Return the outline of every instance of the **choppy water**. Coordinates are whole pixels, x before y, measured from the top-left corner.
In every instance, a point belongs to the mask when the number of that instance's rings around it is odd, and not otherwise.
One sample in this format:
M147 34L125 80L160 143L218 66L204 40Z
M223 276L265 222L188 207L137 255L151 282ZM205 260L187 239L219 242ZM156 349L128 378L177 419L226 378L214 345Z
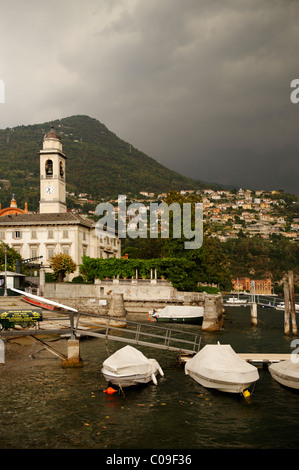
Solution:
M147 348L139 348L147 357L156 357L166 375L158 380L158 386L152 384L125 389L125 395L115 394L110 396L103 392L108 386L101 373L101 365L107 354L104 340L84 339L81 343L81 356L84 361L84 367L79 369L62 369L60 360L46 351L41 352L21 366L14 364L9 368L7 363L0 368L0 427L1 449L199 449L276 449L281 448L294 449L299 447L299 396L298 392L283 387L272 379L267 369L259 369L260 378L255 387L249 403L240 395L233 395L205 389L191 379L177 363L176 353ZM283 313L269 309L258 309L258 327L251 327L249 308L227 308L224 330L216 333L203 333L203 345L207 343L230 343L236 352L281 352L290 353L292 336L286 338L283 331ZM123 343L109 342L109 354L122 347ZM202 330L199 326L184 326L187 331Z

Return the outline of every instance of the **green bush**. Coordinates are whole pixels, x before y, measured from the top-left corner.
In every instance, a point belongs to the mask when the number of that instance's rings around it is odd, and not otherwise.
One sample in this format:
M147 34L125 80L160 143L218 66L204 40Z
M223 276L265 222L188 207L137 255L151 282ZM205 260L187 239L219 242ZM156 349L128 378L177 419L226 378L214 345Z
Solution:
M72 283L84 283L84 279L82 275L79 275L77 276L72 279Z
M53 283L57 281L57 276L53 273L46 272L45 275L45 282L49 283Z
M206 292L208 294L218 294L220 292L218 288L217 287L207 286L200 286L195 290L198 292Z
M196 264L194 261L182 258L133 259L115 258L102 259L100 258L92 258L85 256L80 267L80 272L87 281L94 282L95 279L101 279L118 277L123 278L131 278L136 276L136 269L138 272L138 277L143 278L150 278L151 273L156 269L158 278L164 277L171 282L173 286L180 290L194 290L196 287L196 278L195 274L196 268Z

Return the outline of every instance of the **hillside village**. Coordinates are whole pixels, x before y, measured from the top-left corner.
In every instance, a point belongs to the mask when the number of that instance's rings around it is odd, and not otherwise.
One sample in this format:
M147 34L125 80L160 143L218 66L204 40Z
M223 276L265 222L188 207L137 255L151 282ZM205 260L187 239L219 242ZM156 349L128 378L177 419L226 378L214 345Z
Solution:
M221 241L242 236L251 236L258 235L267 240L272 235L281 235L292 241L299 241L299 212L298 197L286 194L282 191L265 191L261 190L255 191L241 189L237 190L225 190L203 189L201 190L181 190L180 195L187 196L191 194L197 195L203 204L203 209L206 235L217 238ZM71 210L81 212L88 208L86 216L93 216L96 203L88 194L82 193L77 196L73 193L67 195L76 203L76 207ZM162 202L167 195L166 193L156 194L145 191L141 191L137 197L129 194L127 196L127 202L142 202L148 209L151 202ZM111 202L117 211L117 199L110 199L104 202Z

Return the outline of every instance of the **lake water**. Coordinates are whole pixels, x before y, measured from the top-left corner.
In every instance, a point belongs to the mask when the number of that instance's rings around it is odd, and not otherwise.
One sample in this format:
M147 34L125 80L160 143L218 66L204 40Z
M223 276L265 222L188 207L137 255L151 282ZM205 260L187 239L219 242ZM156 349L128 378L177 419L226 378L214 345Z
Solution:
M85 366L77 369L62 369L60 359L43 350L21 363L12 362L0 367L0 402L1 406L0 421L1 449L282 449L296 449L299 445L299 393L283 387L272 379L267 369L259 368L259 377L249 401L238 395L228 394L203 388L184 373L184 369L178 365L176 352L161 351L152 348L138 347L146 356L156 358L164 371L164 377L159 377L157 386L152 384L124 389L124 393L109 395L103 392L108 386L101 373L102 362L107 358L106 342L95 338L81 340L81 355ZM290 353L293 336L285 337L283 329L283 312L258 308L258 327L250 326L250 308L226 308L226 316L223 330L215 333L202 333L202 345L219 341L231 345L236 352ZM109 355L125 345L122 343L108 342ZM183 329L194 332L197 328L201 334L201 326L183 325ZM54 349L59 344L52 342Z

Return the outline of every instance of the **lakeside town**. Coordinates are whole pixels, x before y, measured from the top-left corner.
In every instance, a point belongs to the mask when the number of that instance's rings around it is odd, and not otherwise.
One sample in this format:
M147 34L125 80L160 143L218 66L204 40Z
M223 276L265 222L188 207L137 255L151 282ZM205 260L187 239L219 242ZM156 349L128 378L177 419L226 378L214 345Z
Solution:
M97 199L91 194L67 191L66 160L61 137L52 126L43 139L43 146L40 152L40 198L38 211L25 201L24 210L19 207L13 193L9 207L0 208L0 238L2 242L2 271L5 271L5 249L13 249L7 261L13 271L17 257L22 265L33 259L43 259L43 265L52 282L58 279L60 283L68 274L67 281L93 282L97 279L120 277L136 277L136 269L144 277L149 277L152 269L157 269L159 277L167 279L178 291L215 291L248 290L248 280L255 281L260 293L271 294L273 285L281 292L285 281L286 273L296 268L299 219L298 208L298 198L281 190L264 191L260 190L226 189L205 185L201 188L157 193L144 191ZM146 231L142 237L138 227L131 238L127 231L110 235L108 230L99 234L97 223L99 216L97 208L102 202L115 216L114 220L131 222L137 226L139 222L136 212L143 211L142 222L148 223L146 212L150 208L150 237ZM173 224L173 228L178 228L180 241L176 243L178 235L171 232L171 222L168 217L173 202L178 202L178 207L184 211L185 203L202 203L202 226L199 231L191 231L192 219L191 210L188 219L190 230L186 236L183 216L183 238L181 228L181 217L179 224ZM158 238L159 229L162 243L142 244L144 238ZM67 267L59 271L54 267L60 258L68 260ZM192 248L204 248L201 250L186 250L184 238L192 241ZM158 227L160 217L168 220ZM153 225L156 229L155 236L151 237ZM253 243L250 247L247 242L252 239Z
M299 198L294 195L286 194L281 190L264 191L260 190L254 191L247 189L221 190L204 189L200 190L180 190L182 196L194 195L198 196L203 205L203 215L207 230L205 234L223 241L243 235L250 236L258 235L267 240L272 235L281 235L292 241L299 241ZM94 216L95 210L91 207L97 204L87 193L76 194L72 192L66 195L76 203L77 208L72 210L81 213L88 208L86 216ZM141 202L148 209L151 202L163 202L167 195L166 193L157 194L145 191L141 191L137 197L128 195L127 200L131 202ZM117 211L117 199L108 199L104 201L112 203Z

